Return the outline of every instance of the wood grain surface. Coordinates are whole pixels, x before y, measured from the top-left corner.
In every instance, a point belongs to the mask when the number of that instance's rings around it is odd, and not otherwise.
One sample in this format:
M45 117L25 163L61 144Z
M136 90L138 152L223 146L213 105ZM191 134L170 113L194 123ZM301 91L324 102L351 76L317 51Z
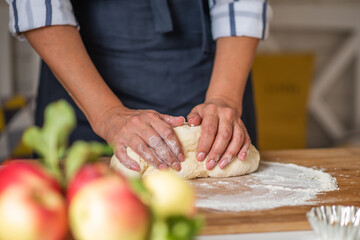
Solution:
M300 230L307 230L311 228L306 218L306 212L310 210L313 206L322 205L354 205L360 207L360 148L333 148L329 149L290 150L272 151L265 151L261 152L261 161L266 161L284 163L293 163L302 166L321 170L330 174L337 179L339 190L325 193L317 196L317 201L316 205L297 206L282 207L269 210L234 212L227 212L215 211L207 209L199 209L199 212L205 217L206 225L202 233L203 235L218 234L283 231Z

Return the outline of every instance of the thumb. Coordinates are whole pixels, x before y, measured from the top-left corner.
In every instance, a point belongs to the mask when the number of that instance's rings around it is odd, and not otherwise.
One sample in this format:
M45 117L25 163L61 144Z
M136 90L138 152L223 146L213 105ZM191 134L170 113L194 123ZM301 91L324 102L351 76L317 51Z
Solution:
M190 112L187 117L189 125L192 126L196 126L200 125L202 120L200 116L196 110L194 110Z
M162 120L169 124L173 127L181 126L185 121L185 118L181 116L175 117L169 115L163 114L161 114L159 115Z

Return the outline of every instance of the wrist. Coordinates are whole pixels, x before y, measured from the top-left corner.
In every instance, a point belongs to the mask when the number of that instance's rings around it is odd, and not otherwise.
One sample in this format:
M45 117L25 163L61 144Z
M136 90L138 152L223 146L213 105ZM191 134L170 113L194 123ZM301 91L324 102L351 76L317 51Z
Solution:
M231 108L238 112L239 116L241 116L242 112L242 101L238 99L234 99L227 96L221 95L214 95L212 96L206 96L205 103L213 103L218 104L222 106L226 106Z
M103 111L99 112L96 116L92 118L90 116L89 120L90 124L92 127L95 133L101 137L106 140L107 132L107 126L111 127L111 123L113 119L122 120L124 119L124 117L131 109L126 108L122 103L106 107Z

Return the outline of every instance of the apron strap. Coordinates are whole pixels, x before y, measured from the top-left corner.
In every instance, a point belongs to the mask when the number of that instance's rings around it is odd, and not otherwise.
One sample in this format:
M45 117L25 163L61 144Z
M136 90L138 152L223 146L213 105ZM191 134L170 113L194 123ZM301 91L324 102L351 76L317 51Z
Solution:
M202 27L202 49L203 53L208 54L212 52L212 40L211 35L210 18L209 5L202 0L199 0L200 8L201 19Z
M167 0L150 0L150 3L153 16L155 25L155 31L161 33L167 33L173 31L173 25L171 15L168 4Z

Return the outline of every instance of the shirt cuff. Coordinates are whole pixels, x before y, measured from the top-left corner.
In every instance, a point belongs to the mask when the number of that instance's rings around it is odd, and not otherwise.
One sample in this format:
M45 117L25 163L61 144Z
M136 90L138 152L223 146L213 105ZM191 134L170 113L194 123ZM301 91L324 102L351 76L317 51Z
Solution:
M224 4L214 4L210 10L212 31L213 39L215 40L220 37L237 36L246 36L260 39L264 39L268 36L269 20L271 19L272 11L266 0L244 0L240 1L236 1Z
M7 0L10 6L9 11L10 18L9 25L10 32L15 36L16 36L20 39L24 39L23 32L30 30L47 26L58 25L70 25L78 27L78 24L73 13L73 9L71 4L69 0L45 0L41 1L27 0Z

